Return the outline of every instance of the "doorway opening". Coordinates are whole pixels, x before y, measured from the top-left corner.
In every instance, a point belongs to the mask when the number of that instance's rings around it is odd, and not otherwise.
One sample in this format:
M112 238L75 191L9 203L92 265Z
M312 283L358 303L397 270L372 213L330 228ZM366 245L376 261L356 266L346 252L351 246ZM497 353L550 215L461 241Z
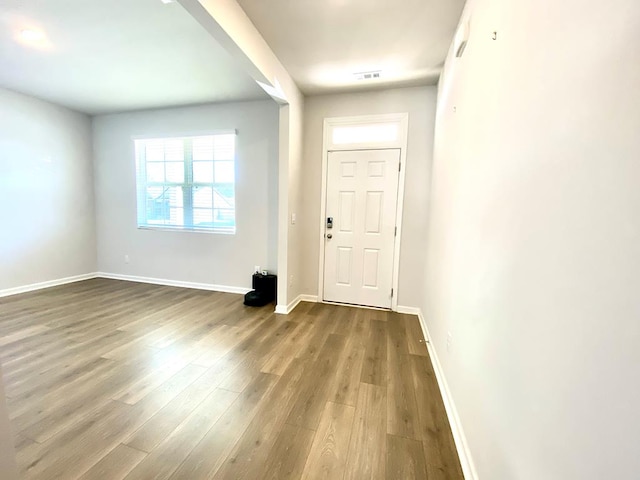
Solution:
M325 302L338 303L397 310L398 268L400 248L408 118L408 113L398 114L332 118L325 119L323 151L319 278L319 299Z

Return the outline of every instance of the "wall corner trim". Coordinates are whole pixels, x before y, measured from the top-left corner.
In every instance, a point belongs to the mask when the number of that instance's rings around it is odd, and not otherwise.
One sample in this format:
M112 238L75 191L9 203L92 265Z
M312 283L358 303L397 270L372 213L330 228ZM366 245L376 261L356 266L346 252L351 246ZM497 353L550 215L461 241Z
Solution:
M314 303L318 302L318 297L315 295L310 295L302 294L297 296L292 302L287 305L276 305L275 312L276 314L280 314L287 315L293 311L297 306L301 302L305 301L306 302L310 302Z
M432 365L434 369L436 377L454 439L464 476L466 480L479 480L464 431L450 391L438 356L430 337L425 318L420 308L401 306L397 306L398 313L417 315L422 329Z

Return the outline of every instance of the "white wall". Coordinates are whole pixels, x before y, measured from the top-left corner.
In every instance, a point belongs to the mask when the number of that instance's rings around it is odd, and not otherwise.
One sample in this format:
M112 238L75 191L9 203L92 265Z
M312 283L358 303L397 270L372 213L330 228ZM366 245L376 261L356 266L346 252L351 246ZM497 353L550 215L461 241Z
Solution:
M277 218L278 132L278 107L273 101L233 103L108 115L95 117L93 123L95 179L98 240L98 269L103 272L234 287L250 287L254 264L275 272L277 265ZM237 233L232 235L186 232L144 230L136 228L136 197L134 149L132 136L143 135L165 136L207 132L224 129L237 129L236 198L236 217ZM130 264L124 264L124 255L130 255Z
M318 262L319 254L322 148L324 118L332 117L409 112L409 124L403 222L399 277L399 288L398 297L399 305L414 307L420 306L423 289L423 267L425 259L424 239L427 231L427 208L432 160L436 97L436 87L415 87L370 92L329 95L310 97L305 100L303 184L303 210L297 213L298 222L303 231L304 253L301 271L303 293L313 295L318 294Z
M597 1L593 0L476 0L468 3L465 16L472 14L469 43L462 59L448 59L440 89L427 252L426 287L422 307L481 480L563 480L636 479L640 471L640 457L637 453L640 395L640 85L640 3L636 0ZM450 353L446 347L447 330L453 337Z
M0 89L0 192L3 200L0 204L0 290L15 288L95 271L96 263L93 183L91 157L91 126L89 117L27 96Z
M304 293L302 283L305 271L305 262L309 251L305 248L304 241L306 233L306 224L296 221L294 225L291 220L293 214L297 215L307 207L304 201L304 194L305 182L308 174L303 159L304 137L303 127L304 109L304 101L292 103L288 108L289 116L288 125L290 129L289 138L289 145L290 149L287 184L288 202L285 220L288 230L287 253L287 277L281 277L280 282L288 281L287 296L287 304L293 302L300 294Z

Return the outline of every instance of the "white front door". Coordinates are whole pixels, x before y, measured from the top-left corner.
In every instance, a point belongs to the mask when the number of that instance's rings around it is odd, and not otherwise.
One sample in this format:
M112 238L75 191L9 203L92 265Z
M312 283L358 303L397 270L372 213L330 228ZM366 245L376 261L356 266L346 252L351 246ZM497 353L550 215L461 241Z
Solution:
M325 231L324 299L328 301L385 308L391 308L397 199L400 155L399 149L328 152Z

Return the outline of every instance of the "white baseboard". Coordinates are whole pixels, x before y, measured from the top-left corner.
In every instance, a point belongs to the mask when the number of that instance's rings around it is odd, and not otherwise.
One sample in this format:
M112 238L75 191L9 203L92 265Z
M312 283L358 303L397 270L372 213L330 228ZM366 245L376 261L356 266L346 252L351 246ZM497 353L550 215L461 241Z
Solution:
M145 283L178 287L239 294L245 294L251 290L250 288L191 282L127 275L115 274L103 272L94 272L85 274L48 281L2 290L0 290L0 297L13 295L81 281L96 278L102 278Z
M180 281L148 277L107 273L105 272L99 272L94 276L101 278L120 280L152 284L177 287L222 292L226 293L245 294L252 290L248 288L222 285Z
M0 297L4 297L43 289L52 287L76 282L96 278L97 274L95 273L89 273L87 274L77 275L33 284L1 290L0 291Z
M403 314L415 315L419 317L421 316L421 312L419 308L413 307L402 306L398 305L396 308L396 312Z
M318 296L316 295L308 295L304 294L306 295L300 295L300 301L315 303L319 302L318 301Z
M318 296L302 294L297 297L290 303L287 305L276 305L275 313L282 314L286 315L290 313L296 308L299 303L303 301L310 302L314 302L314 303L318 301Z
M451 428L464 476L466 480L478 480L478 477L468 444L461 423L459 416L435 348L431 340L424 316L420 308L409 307L398 307L399 313L417 314L424 335L431 361L434 370ZM401 313L400 308L404 309Z

